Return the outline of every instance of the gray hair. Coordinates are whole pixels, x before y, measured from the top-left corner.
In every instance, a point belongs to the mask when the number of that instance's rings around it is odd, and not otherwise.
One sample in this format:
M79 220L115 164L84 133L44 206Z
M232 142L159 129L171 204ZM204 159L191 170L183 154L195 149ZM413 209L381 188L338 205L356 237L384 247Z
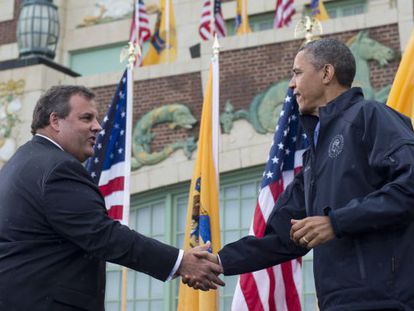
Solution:
M50 114L54 112L60 118L65 118L70 112L69 100L74 95L79 95L88 100L92 100L95 98L95 94L89 89L83 86L67 85L61 85L57 86L53 86L40 97L34 109L31 127L31 132L34 136L38 129L44 128L50 124L49 120Z
M304 51L312 57L311 62L315 69L320 70L325 64L330 64L334 67L336 78L340 85L347 87L351 87L353 81L356 73L356 65L354 56L348 47L343 43L335 39L324 38L316 41L312 41L303 46L299 51Z

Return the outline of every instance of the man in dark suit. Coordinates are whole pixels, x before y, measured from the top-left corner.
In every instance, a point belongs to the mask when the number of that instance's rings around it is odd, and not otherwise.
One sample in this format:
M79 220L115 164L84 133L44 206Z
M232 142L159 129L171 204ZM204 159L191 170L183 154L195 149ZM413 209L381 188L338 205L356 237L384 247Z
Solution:
M220 260L226 275L240 274L262 269L303 255L313 248L314 278L319 307L321 311L363 310L367 311L414 310L414 280L412 276L414 253L414 137L411 120L381 103L365 100L361 88L351 87L356 70L354 57L348 47L334 39L325 38L307 44L298 51L293 64L293 75L289 84L298 102L301 122L310 144L303 156L303 169L286 188L277 201L268 219L264 236L260 238L248 236L225 246L219 252ZM213 254L204 252L203 257L218 260ZM197 284L183 279L190 285Z
M110 261L145 273L161 280L167 280L177 275L185 276L200 284L199 289L207 290L223 284L216 274L222 272L221 267L204 259L198 259L192 250L185 252L144 236L113 220L108 217L102 195L82 165L85 160L92 155L96 137L101 128L97 120L97 111L93 93L86 88L77 86L58 86L52 88L40 98L34 110L32 125L33 139L22 146L0 171L0 310L104 310L105 262Z

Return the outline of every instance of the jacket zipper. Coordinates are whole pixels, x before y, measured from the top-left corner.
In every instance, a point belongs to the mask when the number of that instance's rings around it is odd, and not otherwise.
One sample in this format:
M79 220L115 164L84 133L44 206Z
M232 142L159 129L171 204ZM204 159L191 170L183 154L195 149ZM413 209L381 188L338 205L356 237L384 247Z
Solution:
M359 269L360 275L362 280L366 279L366 274L365 267L363 259L363 256L361 248L359 241L355 239L354 242L357 256Z

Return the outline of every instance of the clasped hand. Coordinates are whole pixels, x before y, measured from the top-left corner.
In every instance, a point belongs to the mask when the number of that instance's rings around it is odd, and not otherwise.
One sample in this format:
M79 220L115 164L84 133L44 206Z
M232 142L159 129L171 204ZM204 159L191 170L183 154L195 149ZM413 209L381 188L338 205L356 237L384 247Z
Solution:
M298 220L292 219L291 222L292 225L290 233L290 237L296 244L310 249L314 247L322 244L328 242L326 241L332 240L335 236L330 220L329 216L313 216Z
M178 270L178 273L182 278L183 283L191 287L205 291L212 289L217 289L217 285L223 286L226 284L217 276L223 272L223 269L219 263L217 256L208 252L210 246L209 242L205 245L192 248L184 252L183 258L180 266Z

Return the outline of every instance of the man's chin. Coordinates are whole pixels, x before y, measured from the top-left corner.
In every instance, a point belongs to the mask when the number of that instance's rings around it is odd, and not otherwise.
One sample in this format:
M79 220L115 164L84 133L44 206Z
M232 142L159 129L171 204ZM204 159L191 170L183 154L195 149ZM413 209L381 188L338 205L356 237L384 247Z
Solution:
M299 113L302 115L312 115L313 113L314 112L310 109L306 107L302 106L299 104L298 103L299 107Z
M299 107L299 112L302 116L303 115L309 114L309 112L306 108L301 106L300 104Z
M91 150L87 150L85 153L85 159L86 157L85 161L92 157L93 157L95 152L94 153L93 147Z

